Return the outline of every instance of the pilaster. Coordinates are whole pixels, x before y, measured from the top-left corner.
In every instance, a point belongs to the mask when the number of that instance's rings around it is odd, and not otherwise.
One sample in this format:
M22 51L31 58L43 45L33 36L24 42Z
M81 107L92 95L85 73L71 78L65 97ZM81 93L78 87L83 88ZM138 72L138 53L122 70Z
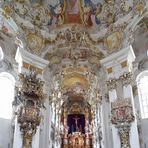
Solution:
M107 85L109 93L109 99L111 106L111 125L112 129L113 141L114 148L119 148L119 144L121 148L139 148L139 141L137 127L137 122L135 118L135 112L132 87L131 83L133 67L132 64L135 59L135 56L133 50L131 46L128 47L120 51L109 56L101 61L101 62L104 67L107 74ZM134 143L133 141L134 138Z

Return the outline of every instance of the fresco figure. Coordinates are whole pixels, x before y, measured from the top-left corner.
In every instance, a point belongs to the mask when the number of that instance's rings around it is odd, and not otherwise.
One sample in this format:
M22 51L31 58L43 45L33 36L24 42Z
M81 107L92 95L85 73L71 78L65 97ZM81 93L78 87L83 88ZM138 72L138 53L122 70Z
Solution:
M79 12L78 7L78 0L67 0L67 12L70 14L77 14Z
M56 24L58 25L62 25L64 20L63 17L62 11L63 13L63 7L61 3L60 4L59 3L55 9L56 17Z
M84 18L83 22L84 20L84 24L86 27L90 27L94 25L92 24L95 23L98 25L102 22L100 22L100 15L102 11L102 4L100 2L95 5L91 0L84 0L84 6L83 11L84 15L83 20ZM93 19L92 15L93 17L94 15L94 21Z
M90 5L86 5L85 7L84 5L84 26L87 27L91 27L93 24L91 17L93 13L92 7Z
M50 5L49 6L49 11L51 15L49 15L50 17L49 25L52 25L54 21L57 26L67 23L73 23L82 24L86 27L92 27L94 23L98 25L100 24L100 14L102 10L102 5L100 2L96 4L94 4L92 0L59 0L59 3L54 6ZM92 17L93 16L95 17Z
M80 9L79 4L80 6L80 0L68 0L66 1L67 5L66 3L67 7L66 5L66 14L67 22L65 23L80 23Z
M64 5L63 4L65 3L58 3L58 4L54 6L50 5L49 6L50 11L53 17L49 24L49 25L53 25L52 24L55 17L55 24L58 26L63 24L64 22L64 14L63 16L64 9Z
M100 14L102 11L102 5L103 4L99 3L96 5L95 16L95 20L96 24L100 24Z
M46 9L45 11L46 17L47 15L48 25L50 25L52 24L53 17L51 13L50 9Z

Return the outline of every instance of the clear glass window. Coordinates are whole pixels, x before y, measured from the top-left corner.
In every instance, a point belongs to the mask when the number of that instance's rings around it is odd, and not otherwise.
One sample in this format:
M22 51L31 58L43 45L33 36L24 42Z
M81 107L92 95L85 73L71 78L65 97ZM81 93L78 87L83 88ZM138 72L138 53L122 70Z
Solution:
M144 72L140 78L139 76L138 85L139 96L140 104L142 118L148 118L148 72L145 72L145 75Z

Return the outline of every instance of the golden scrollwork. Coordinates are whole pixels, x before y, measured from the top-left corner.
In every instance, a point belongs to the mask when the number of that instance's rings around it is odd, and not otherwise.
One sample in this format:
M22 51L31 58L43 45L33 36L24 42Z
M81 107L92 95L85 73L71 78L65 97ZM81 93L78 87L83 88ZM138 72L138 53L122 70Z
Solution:
M130 148L129 138L130 134L130 125L125 125L123 126L118 126L118 131L120 138L121 148Z
M20 85L21 89L20 87L21 90L25 95L34 97L36 99L42 100L44 98L43 89L43 87L42 89L44 83L42 83L44 82L40 80L42 79L37 78L37 74L35 72L31 71L30 74L31 75L27 75L21 74L19 75L20 79Z
M112 124L115 124L115 126L118 130L118 131L120 138L121 148L130 148L129 138L129 134L130 130L131 122L133 122L135 118L133 114L133 111L131 102L129 98L125 99L119 99L113 103L112 104L112 109L111 111L112 115L111 120Z
M121 80L124 86L126 86L130 84L132 80L132 73L125 73L127 74L122 74L124 75L120 76L119 80Z
M26 148L30 148L32 140L33 135L36 133L37 126L39 125L40 121L39 110L38 108L30 107L22 107L19 114L18 119L19 124L20 122L20 130L22 131L23 141L23 146Z
M26 38L28 45L29 50L34 53L38 53L43 46L44 44L44 40L41 38L42 37L34 33L30 33L26 35Z
M134 117L132 107L131 102L129 98L125 99L119 99L116 101L112 103L112 111L111 109L112 116L111 120L113 124L128 123L132 123L130 122L134 121Z
M23 143L22 147L25 148L30 148L32 145L32 138L35 134L37 129L37 127L40 123L41 119L40 112L40 108L43 107L44 94L43 93L43 81L40 80L42 79L37 78L37 73L34 71L30 71L30 73L28 74L21 74L19 75L20 81L20 83L17 94L18 95L20 95L15 97L19 97L19 102L20 100L22 105L21 105L18 116L18 122L20 125L20 129L22 133Z
M106 43L108 47L109 52L111 52L115 50L118 50L120 48L121 42L121 37L120 32L115 32L113 33L107 37L106 42Z
M107 84L108 90L116 89L116 81L118 80L114 79L111 79L106 82Z

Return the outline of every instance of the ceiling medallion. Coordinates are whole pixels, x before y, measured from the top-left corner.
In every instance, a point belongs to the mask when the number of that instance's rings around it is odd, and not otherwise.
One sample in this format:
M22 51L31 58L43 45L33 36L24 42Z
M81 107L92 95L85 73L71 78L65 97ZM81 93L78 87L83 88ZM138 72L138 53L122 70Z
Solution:
M106 44L109 52L111 52L115 50L120 49L121 41L121 34L119 32L115 32L113 33L106 38Z
M42 48L44 44L44 42L42 38L38 35L35 33L30 33L26 35L27 45L28 49L33 53L37 53L35 54L39 53Z

